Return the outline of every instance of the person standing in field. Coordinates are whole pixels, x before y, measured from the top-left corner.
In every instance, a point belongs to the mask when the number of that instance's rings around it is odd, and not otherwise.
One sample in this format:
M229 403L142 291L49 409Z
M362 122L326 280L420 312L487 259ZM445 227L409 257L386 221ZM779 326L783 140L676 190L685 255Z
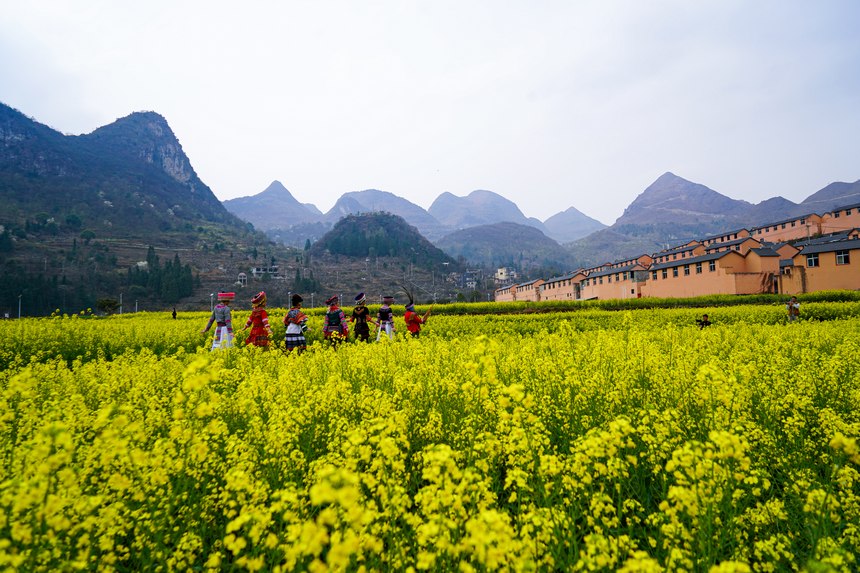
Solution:
M395 334L393 310L392 312L390 305L394 303L394 296L383 296L383 303L378 312L378 322L377 341L379 341L382 333L385 332L389 337L389 339L393 339Z
M363 291L355 297L355 304L350 321L355 323L354 329L356 342L360 341L365 342L369 342L370 330L369 323L373 321L370 316L370 312L366 304L366 296Z
M706 327L711 325L708 314L703 314L702 319L700 319L696 320L696 324L698 325L700 329L704 329Z
M791 322L798 320L800 316L800 304L798 301L796 296L792 296L786 306L788 313L788 321Z
M271 331L266 310L267 297L265 292L261 291L251 299L253 309L243 329L245 330L251 327L251 331L245 341L246 345L252 345L265 348L268 348Z
M420 336L421 326L425 324L430 311L428 310L423 317L415 311L414 302L414 298L411 292L404 287L404 290L408 297L409 301L405 308L404 320L408 330L413 338L417 338Z
M303 298L298 294L293 294L291 300L291 307L283 321L286 327L285 338L285 349L288 353L295 349L299 354L306 349L306 340L304 334L307 330L308 316L301 311L301 305Z
M206 334L214 322L216 325L215 333L212 344L211 350L232 348L233 344L233 331L230 304L235 299L235 293L231 292L218 292L218 303L215 307L205 329L201 330L201 334Z
M325 315L324 322L323 333L325 339L331 341L335 347L340 341L348 339L348 326L345 315L338 305L339 301L339 297L335 295L327 299L326 303L329 307Z

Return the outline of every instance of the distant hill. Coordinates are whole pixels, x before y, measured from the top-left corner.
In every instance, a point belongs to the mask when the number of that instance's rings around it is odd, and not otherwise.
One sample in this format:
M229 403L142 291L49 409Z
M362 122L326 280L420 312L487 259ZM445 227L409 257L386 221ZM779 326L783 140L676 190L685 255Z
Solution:
M781 197L773 197L755 205L726 197L703 185L691 182L668 172L661 176L638 196L612 226L575 241L568 246L577 265L589 266L649 253L697 239L738 229L758 226L814 212L821 214L837 207L860 202L860 181L853 183L832 183L797 205Z
M542 231L546 230L542 222L536 219L526 217L515 203L491 191L483 190L475 190L465 197L459 197L447 192L440 194L429 208L429 213L444 225L452 229L460 229L503 222L511 222L534 227Z
M265 231L288 228L292 226L318 222L322 221L322 215L316 207L312 205L308 206L297 201L281 182L275 180L265 190L256 195L227 200L223 202L225 208L238 217L253 224L257 228Z
M473 264L478 264L489 267L514 266L523 270L538 269L554 269L563 270L572 266L572 258L569 252L539 230L527 225L507 222L465 228L454 232L441 239L438 244L445 252L454 257L461 257Z
M447 231L442 224L422 207L392 193L373 189L345 193L325 215L325 219L328 223L333 224L343 217L350 214L377 212L387 212L401 217L408 223L416 227L421 234L431 240L442 237Z
M45 212L60 228L68 215L74 215L75 227L90 229L98 234L149 237L153 231L183 230L204 223L215 223L238 229L245 229L245 224L227 211L210 190L198 177L178 141L163 117L153 112L134 113L87 135L67 136L38 123L10 107L0 104L0 193L4 206L0 216L0 223L10 227L22 226L28 216Z
M703 185L689 181L668 172L661 176L638 196L625 210L615 225L666 223L692 223L708 225L717 224L733 220L740 216L751 206L748 202L731 199Z
M575 208L571 207L566 210L550 217L543 222L547 236L561 243L570 242L583 237L607 227L606 225L584 214Z
M737 225L744 227L755 226L787 219L799 214L806 214L800 212L805 210L797 204L782 197L774 197L751 206L746 211L740 218Z
M860 203L860 180L851 183L835 182L828 185L805 199L800 205L804 214L810 212L820 213L831 210L837 207Z
M25 315L46 314L58 308L64 312L96 307L98 297L131 297L143 308L176 303L197 291L231 287L239 272L248 269L260 252L271 258L286 259L287 250L269 245L267 239L228 211L199 178L166 120L155 112L136 112L83 136L64 135L0 103L0 273L0 310L12 310L20 293Z
M437 268L444 263L456 263L453 259L422 236L415 227L407 223L402 217L389 213L378 212L358 215L347 215L341 219L321 238L311 248L312 255L332 254L355 258L363 258L389 257L404 260L425 268Z

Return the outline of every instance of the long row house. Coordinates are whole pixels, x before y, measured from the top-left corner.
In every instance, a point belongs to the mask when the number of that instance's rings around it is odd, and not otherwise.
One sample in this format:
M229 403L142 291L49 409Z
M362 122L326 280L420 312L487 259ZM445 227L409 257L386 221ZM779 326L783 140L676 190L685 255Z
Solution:
M821 215L810 214L750 229L742 229L697 240L652 254L575 271L565 275L504 286L495 290L495 301L583 300L652 297L674 298L718 294L782 293L790 295L825 290L860 290L860 203L839 208Z

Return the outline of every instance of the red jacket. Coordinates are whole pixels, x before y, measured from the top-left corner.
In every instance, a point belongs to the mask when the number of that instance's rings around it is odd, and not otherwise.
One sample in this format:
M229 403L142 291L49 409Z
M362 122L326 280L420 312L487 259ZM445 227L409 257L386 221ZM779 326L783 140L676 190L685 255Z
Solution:
M421 326L424 322L423 317L417 313L413 311L407 311L404 315L404 319L406 323L407 328L410 333L415 333L420 332Z

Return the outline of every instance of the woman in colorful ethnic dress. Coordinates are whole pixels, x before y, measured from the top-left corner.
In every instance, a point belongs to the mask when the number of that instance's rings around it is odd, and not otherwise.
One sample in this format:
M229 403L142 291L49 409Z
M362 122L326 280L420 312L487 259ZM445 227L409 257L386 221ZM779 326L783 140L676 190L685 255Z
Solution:
M336 345L340 342L347 339L348 335L348 326L345 314L338 306L339 300L339 296L335 295L327 299L326 303L329 307L325 315L324 320L323 334L325 339Z
M283 321L286 327L285 340L285 349L288 353L295 349L299 353L303 352L306 348L306 340L304 334L307 330L308 316L301 311L301 305L303 298L298 294L293 294L291 301L291 307Z
M231 348L233 345L233 331L230 304L235 297L235 293L231 292L218 292L218 303L215 307L205 329L201 330L201 334L206 334L214 322L216 324L215 335L212 343L211 350Z
M393 312L390 305L394 303L394 296L383 296L383 303L378 312L378 323L379 329L377 333L377 341L379 341L382 334L384 331L389 337L389 339L393 339L395 335Z
M252 311L243 329L245 330L251 327L251 331L245 341L246 345L252 345L265 348L268 348L271 331L266 310L267 297L265 292L261 291L251 299Z
M369 323L377 324L370 316L370 312L366 304L366 295L362 292L355 297L355 304L350 321L355 323L354 332L355 330L355 341L368 342L370 334L370 328Z

